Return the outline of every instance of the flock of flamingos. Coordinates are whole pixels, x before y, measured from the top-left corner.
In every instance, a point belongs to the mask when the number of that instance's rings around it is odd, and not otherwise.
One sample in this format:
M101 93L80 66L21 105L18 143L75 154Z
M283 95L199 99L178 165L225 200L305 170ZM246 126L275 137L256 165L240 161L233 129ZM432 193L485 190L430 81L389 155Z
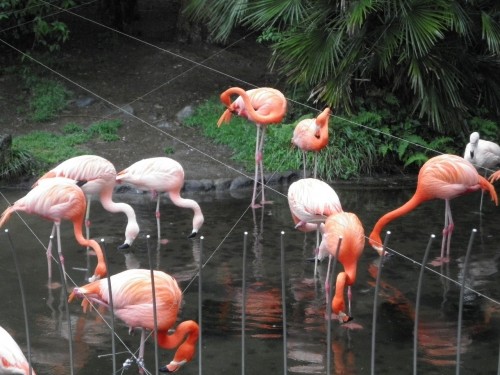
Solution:
M160 235L159 193L168 193L174 205L193 210L192 232L190 237L195 236L205 220L197 201L183 198L180 193L184 183L184 170L177 161L164 157L144 159L117 173L112 163L96 155L82 155L65 161L43 175L26 195L4 211L0 220L0 227L4 226L14 212L21 211L40 216L53 222L52 238L55 233L58 243L59 258L64 269L60 243L60 224L62 220L72 220L74 227L74 235L80 245L92 248L97 256L97 265L89 284L74 288L68 299L81 298L84 312L94 303L108 307L110 302L106 265L101 247L96 241L88 238L90 197L97 195L106 211L124 213L127 217L124 242L118 249L130 247L140 231L133 208L129 204L113 202L112 197L116 184L128 184L139 190L150 191L157 196L156 214L159 239ZM343 211L339 198L330 185L316 178L316 158L312 178L307 178L304 155L304 177L290 185L288 192L288 202L296 230L307 232L315 231L323 237L317 248L316 261L329 256L328 275L332 258L336 258L344 268L337 276L334 296L331 302L333 315L343 324L351 320L351 287L355 281L357 262L365 246L365 235L362 223L356 214ZM191 320L180 323L173 333L168 332L175 324L182 299L182 293L175 279L162 271L154 271L154 281L149 270L133 269L109 276L114 314L131 328L142 328L139 358L144 356L145 330L156 331L156 340L162 349L177 349L172 362L160 368L160 372L175 372L193 358L199 334L199 324ZM492 183L500 178L500 170L493 173L487 181L477 170L490 170L500 165L500 147L495 143L479 139L479 133L472 133L463 157L446 154L430 158L420 169L416 190L411 199L400 207L382 216L376 223L369 237L369 243L382 257L385 253L380 231L391 221L409 212L425 201L438 198L446 201L441 254L434 264L448 262L450 258L450 240L454 226L449 201L458 196L479 190L488 191L493 201L498 205L498 198ZM285 96L278 90L266 87L248 90L232 87L221 94L221 100L226 108L217 125L230 122L232 114L241 116L256 124L255 174L251 207L255 208L265 204L262 158L267 125L280 123L286 114L287 104ZM297 125L291 142L304 152L319 152L328 144L328 124L330 109L326 108L317 118L302 120ZM22 352L10 335L0 326L0 373L35 373ZM347 307L343 296L347 285ZM153 295L155 295L156 315L153 310ZM83 236L83 225L87 227L87 236ZM259 176L262 188L258 194ZM53 248L49 243L48 252Z

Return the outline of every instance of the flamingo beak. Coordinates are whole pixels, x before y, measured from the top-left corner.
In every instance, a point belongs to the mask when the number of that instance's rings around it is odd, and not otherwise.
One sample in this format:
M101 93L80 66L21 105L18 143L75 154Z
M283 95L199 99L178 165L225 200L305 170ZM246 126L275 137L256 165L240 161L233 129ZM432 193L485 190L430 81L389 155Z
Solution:
M118 246L117 249L120 250L124 250L130 248L130 245L129 244L125 242L126 243L122 243L124 244Z
M195 230L191 231L193 232L186 238L195 238L197 235L197 231Z

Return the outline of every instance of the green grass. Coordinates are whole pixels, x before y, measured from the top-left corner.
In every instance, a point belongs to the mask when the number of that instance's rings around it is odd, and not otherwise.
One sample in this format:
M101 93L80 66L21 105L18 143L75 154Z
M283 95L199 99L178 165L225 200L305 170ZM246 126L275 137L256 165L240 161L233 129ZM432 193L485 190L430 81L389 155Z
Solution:
M21 174L38 174L50 167L72 157L88 153L90 151L84 146L89 142L97 139L106 142L114 141L119 139L117 132L119 128L122 124L120 120L104 120L84 127L74 123L70 123L65 126L62 133L56 133L44 131L36 131L13 139L12 153L7 164L0 171L0 179L7 179L12 178Z
M320 152L318 159L318 177L326 180L347 179L370 170L377 160L377 150L375 146L377 139L377 134L373 135L358 126L332 116L329 123L330 135L329 146ZM223 144L228 146L234 151L232 159L250 169L254 169L254 163L256 128L254 124L244 118L233 116L230 123L217 127L217 121L225 109L217 99L211 99L195 109L194 115L185 120L184 125L201 128L203 135L212 139L217 144ZM269 126L266 134L265 147L263 161L265 169L272 172L282 172L292 170L302 170L302 151L292 146L291 141L294 129L299 119L294 122ZM351 120L369 123L375 121L381 122L380 116L365 116L355 117ZM307 153L307 170L312 171L314 157L312 153ZM318 113L311 113L308 118L314 117Z
M31 91L31 96L29 105L30 111L30 119L35 122L45 122L53 119L66 107L69 96L69 93L61 83L51 80L37 79L33 79L30 85Z

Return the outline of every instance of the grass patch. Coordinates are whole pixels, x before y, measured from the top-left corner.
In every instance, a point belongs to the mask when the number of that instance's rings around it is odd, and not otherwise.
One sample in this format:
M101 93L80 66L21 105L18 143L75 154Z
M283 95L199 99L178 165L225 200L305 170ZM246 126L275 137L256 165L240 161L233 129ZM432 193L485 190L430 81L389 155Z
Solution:
M369 171L376 162L377 158L377 136L367 132L362 128L347 121L331 116L329 126L330 145L318 154L318 177L329 181L340 178L347 179ZM229 146L234 152L232 159L251 170L254 166L256 128L254 124L244 118L233 116L230 123L217 127L217 121L225 109L215 97L197 107L193 115L184 121L184 125L201 128L203 135L212 139L217 144L223 144ZM285 123L269 126L266 133L265 147L263 160L266 171L279 172L302 169L302 151L292 146L291 139L298 120L293 123ZM371 116L363 115L351 120L364 123L381 122L381 117L375 115ZM314 157L313 153L307 153L307 170L312 171ZM312 114L306 117L313 118L316 114Z
M51 120L56 117L56 115L66 107L69 96L69 93L63 85L56 81L41 79L34 79L30 85L31 89L31 96L29 105L30 111L30 117L33 122L43 122Z
M0 178L5 179L14 177L22 173L37 174L52 166L72 157L88 153L88 149L85 148L85 144L93 140L98 140L106 142L115 141L119 139L117 132L119 128L122 124L120 120L107 120L95 123L86 128L74 123L70 123L65 126L61 134L43 131L36 131L26 135L13 138L12 152L9 163L0 171Z

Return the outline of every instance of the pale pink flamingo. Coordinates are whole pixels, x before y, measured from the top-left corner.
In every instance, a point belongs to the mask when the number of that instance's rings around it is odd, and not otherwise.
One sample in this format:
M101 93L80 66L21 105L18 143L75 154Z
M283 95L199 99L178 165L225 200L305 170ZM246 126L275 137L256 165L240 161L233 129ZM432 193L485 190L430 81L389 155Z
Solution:
M171 276L161 271L154 271L154 277L157 317L157 331L156 336L159 346L165 349L173 349L178 347L173 360L168 365L161 367L160 372L175 372L183 365L192 360L195 353L195 346L199 336L199 327L197 323L191 320L180 323L172 334L168 332L176 323L178 312L182 302L182 293L175 279ZM155 330L153 303L153 294L150 270L142 269L132 269L121 272L110 277L114 314L131 328L143 328L141 339L139 354L140 359L144 358L145 330ZM68 298L70 302L76 297L83 298L82 305L85 313L92 302L109 307L109 296L108 279L103 279L74 289Z
M417 188L411 199L402 206L382 216L377 222L369 237L370 244L379 254L383 256L383 248L380 233L385 226L392 221L412 211L423 202L434 199L445 199L445 219L441 251L441 256L432 263L438 265L449 260L451 237L454 227L450 205L450 200L459 196L479 190L489 191L493 201L498 205L498 198L493 185L480 175L472 164L460 156L445 154L430 158L421 168L418 175Z
M321 226L330 215L343 211L338 195L332 187L325 182L314 178L305 178L294 182L290 186L287 193L289 206L296 229L305 232L316 230L317 238L317 249L319 246L319 235L321 230ZM317 267L317 254L315 254L315 275Z
M63 162L46 173L39 180L48 178L59 177L65 177L83 183L82 189L87 196L88 202L85 222L87 230L87 238L89 238L89 214L92 196L98 196L103 207L108 211L113 213L122 212L126 215L128 220L125 232L125 241L118 249L125 249L130 247L137 236L139 232L139 228L134 210L130 205L120 202L114 202L112 198L113 193L116 182L116 171L114 165L106 159L96 155L82 155L71 158Z
M204 218L199 204L195 200L182 198L180 193L184 183L184 171L180 163L170 158L164 157L157 157L140 160L117 174L116 179L117 183L124 183L132 186L137 189L150 191L157 196L157 202L156 213L158 232L158 239L160 239L160 213L159 209L160 199L159 193L167 192L172 202L178 207L191 209L194 214L192 223L193 227L189 238L195 237L197 233L203 224Z
M300 121L295 127L292 139L292 144L296 146L302 150L303 157L304 179L306 176L306 151L314 152L314 170L313 177L317 178L317 160L318 152L327 146L329 138L328 131L328 124L331 112L329 108L326 108L316 119L305 119Z
M261 204L270 203L265 201L264 192L263 155L266 127L271 124L276 124L282 121L286 113L287 107L287 102L285 96L278 90L266 87L253 89L246 91L238 87L232 87L223 92L220 96L221 101L227 108L216 124L219 126L223 123L228 123L231 119L233 113L255 123L257 129L255 155L255 172L252 202L252 208L257 208L261 206L255 202L259 172L260 170L262 193ZM238 95L238 98L231 102L231 95Z
M8 332L4 328L0 326L0 374L15 374L30 375L30 366L28 361L19 346ZM31 374L36 375L36 374L32 367Z
M29 214L34 214L40 216L53 222L54 226L52 232L54 235L54 227L57 232L58 249L60 260L64 271L64 264L61 246L60 233L60 225L62 220L68 220L72 221L75 238L80 245L92 248L96 254L98 262L92 279L97 279L106 276L106 267L102 250L99 244L94 240L85 238L82 233L82 227L86 210L86 201L85 196L81 188L77 186L74 180L61 177L40 180L38 184L23 197L18 200L4 211L0 218L0 227L4 226L14 212L23 211ZM51 242L47 249L48 264L49 272L49 279L51 279Z
M464 153L464 158L473 164L478 171L484 170L484 175L486 178L490 171L498 169L500 166L500 146L496 143L486 140L480 139L480 135L477 131L470 134L470 141L466 146ZM480 211L482 211L483 199L484 191L481 192L480 207Z
M351 308L351 303L352 297L351 286L355 283L357 270L358 261L364 249L365 243L365 236L363 226L360 220L354 213L340 212L329 216L325 222L322 241L319 247L319 260L323 259L328 254L329 260L325 286L328 297L330 288L329 279L331 262L332 258L337 256L337 248L338 250L338 262L342 264L344 270L338 273L336 281L335 294L331 303L333 312L342 324L352 319ZM346 311L344 296L344 289L347 285L348 307ZM337 247L340 240L340 248Z

